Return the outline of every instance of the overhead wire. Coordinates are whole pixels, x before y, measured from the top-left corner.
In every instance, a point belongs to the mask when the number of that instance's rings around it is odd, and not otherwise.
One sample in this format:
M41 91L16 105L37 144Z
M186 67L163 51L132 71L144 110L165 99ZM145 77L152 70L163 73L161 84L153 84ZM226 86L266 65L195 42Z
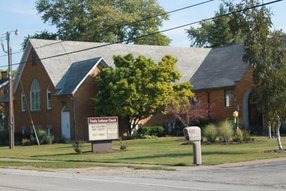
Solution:
M129 25L138 23L151 19L161 16L167 15L173 13L185 10L191 8L195 7L215 1L216 0L207 0L194 4L190 5L180 8L176 9L166 12L149 16L142 19L137 20L130 22L119 25L118 27L123 27ZM60 40L59 42L53 43L46 45L45 45L38 47L34 47L34 49L42 48L45 47L53 45L61 42ZM12 55L18 54L23 52L25 50L22 50L12 53ZM4 55L0 55L0 59L1 57L5 57L8 55L6 54L2 54ZM112 28L110 27L103 31L108 31ZM120 43L118 42L120 41L116 42L114 43ZM1 66L0 66L1 69L3 67ZM5 37L0 37L3 38ZM2 66L5 67L7 66ZM113 25L112 27L114 27Z
M256 5L242 9L219 15L212 17L189 23L177 26L162 30L152 33L151 33L132 38L134 39L138 39L154 35L160 33L166 32L174 30L188 26L200 23L205 21L209 21L214 19L231 15L237 13L253 9L260 7L265 6L283 1L284 0L275 0L273 1ZM109 43L107 43L100 45L87 48L74 51L68 52L63 53L45 57L43 58L38 59L40 60L44 60L57 57L64 56L67 54L72 54L86 51L90 50L104 47L120 43L123 43L127 41L131 41L130 40L129 38L128 40L120 41ZM27 63L28 62L19 62L11 65L19 65ZM5 66L0 66L0 68L3 68Z

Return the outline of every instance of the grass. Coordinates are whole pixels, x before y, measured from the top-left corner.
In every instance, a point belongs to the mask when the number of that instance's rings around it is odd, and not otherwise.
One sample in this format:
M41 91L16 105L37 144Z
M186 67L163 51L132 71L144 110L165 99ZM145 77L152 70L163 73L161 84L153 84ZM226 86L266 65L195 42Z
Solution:
M167 137L169 138L147 139L143 139L124 141L127 147L127 151L120 151L120 141L113 141L113 152L109 153L91 153L91 144L89 143L84 144L83 149L83 154L76 154L71 144L59 144L35 146L17 146L11 150L6 147L0 147L0 167L53 168L73 168L99 166L127 166L134 165L133 168L144 168L139 165L152 165L150 168L157 169L153 165L163 166L191 166L193 161L192 156L192 145L184 144L184 138L180 137ZM265 137L256 137L255 142L240 144L226 144L202 145L202 155L203 165L213 165L246 161L265 159L286 157L286 153L265 152L267 151L276 149L277 147L275 139L268 139ZM286 141L284 137L281 142Z

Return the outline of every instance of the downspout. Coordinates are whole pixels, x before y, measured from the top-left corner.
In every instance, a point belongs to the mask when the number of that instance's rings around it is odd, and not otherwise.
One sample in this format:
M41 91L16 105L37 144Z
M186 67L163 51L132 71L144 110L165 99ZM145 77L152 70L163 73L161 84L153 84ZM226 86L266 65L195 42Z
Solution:
M71 96L73 111L73 120L74 126L73 124L74 128L74 141L76 142L78 141L77 136L78 138L77 133L77 119L76 115L77 117L76 112L76 100L73 94Z

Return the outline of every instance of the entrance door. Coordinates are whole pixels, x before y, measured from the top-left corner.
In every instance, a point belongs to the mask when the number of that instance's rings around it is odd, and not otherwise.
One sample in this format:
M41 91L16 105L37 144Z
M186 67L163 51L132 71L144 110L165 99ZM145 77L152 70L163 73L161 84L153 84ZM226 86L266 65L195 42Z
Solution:
M70 126L70 113L67 107L65 106L64 106L61 113L61 122L62 138L65 140L69 140L71 139Z
M261 134L263 131L263 119L262 115L257 109L257 104L251 100L251 97L249 100L249 107L248 105L249 113L249 125L252 132L256 134Z

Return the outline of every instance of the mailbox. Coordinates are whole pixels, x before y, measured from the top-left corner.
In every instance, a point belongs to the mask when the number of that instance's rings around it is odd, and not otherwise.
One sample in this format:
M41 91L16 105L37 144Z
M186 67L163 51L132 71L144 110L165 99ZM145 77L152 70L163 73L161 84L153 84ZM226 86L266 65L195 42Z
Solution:
M193 127L188 127L184 128L183 132L184 131L185 138L189 141L193 142L194 141L201 141L201 130L200 128L196 126L191 126Z
M201 153L201 129L199 127L195 126L190 126L192 127L187 127L183 129L184 135L186 139L187 140L191 142L193 146L193 162L195 165L199 165L202 164Z

